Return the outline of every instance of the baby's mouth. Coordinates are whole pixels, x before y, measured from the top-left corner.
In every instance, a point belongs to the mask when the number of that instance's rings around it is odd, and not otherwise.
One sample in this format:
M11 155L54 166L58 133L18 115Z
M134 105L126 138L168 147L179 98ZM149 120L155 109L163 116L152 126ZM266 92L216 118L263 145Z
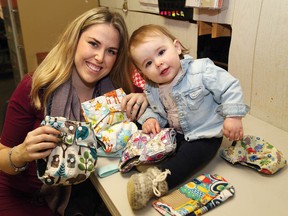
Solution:
M165 68L167 69L162 70L160 74L161 75L166 75L168 71L169 68Z

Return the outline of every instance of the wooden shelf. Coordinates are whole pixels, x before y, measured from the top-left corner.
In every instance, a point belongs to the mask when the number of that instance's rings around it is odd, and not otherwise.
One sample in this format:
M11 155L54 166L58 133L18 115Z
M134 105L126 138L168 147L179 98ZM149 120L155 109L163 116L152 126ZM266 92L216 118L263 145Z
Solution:
M232 29L231 31L231 26L226 24L211 23L207 22L199 21L197 22L198 26L198 34L199 36L204 35L211 34L212 39L213 38L222 37L227 37L227 36L231 37L231 35Z

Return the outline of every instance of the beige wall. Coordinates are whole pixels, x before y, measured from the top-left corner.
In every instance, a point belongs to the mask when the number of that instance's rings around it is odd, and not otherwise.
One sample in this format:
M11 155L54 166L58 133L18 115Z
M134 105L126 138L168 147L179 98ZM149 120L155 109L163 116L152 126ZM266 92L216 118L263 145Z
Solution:
M237 0L235 4L232 28L232 38L229 59L229 71L240 79L245 94L245 98L251 107L250 114L288 132L288 68L287 63L288 43L287 39L288 31L287 25L288 19L288 1L278 1L272 2L268 0Z
M34 71L37 65L36 53L41 52L49 51L54 44L59 35L69 22L85 11L98 6L98 0L29 0L18 0L18 6L25 51L26 58L27 62L27 71Z

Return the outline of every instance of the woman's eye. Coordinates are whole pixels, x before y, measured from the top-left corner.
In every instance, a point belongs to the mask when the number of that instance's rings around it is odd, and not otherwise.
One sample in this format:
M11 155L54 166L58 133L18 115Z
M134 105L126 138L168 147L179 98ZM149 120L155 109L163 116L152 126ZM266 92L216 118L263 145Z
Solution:
M109 49L107 52L112 55L117 55L117 51L112 49Z
M98 44L96 42L92 41L89 41L91 42L87 42L94 47L97 47Z

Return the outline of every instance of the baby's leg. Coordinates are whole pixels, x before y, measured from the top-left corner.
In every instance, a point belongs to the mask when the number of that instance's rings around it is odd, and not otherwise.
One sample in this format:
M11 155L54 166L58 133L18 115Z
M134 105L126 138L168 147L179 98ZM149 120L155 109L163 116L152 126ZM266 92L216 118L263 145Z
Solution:
M167 181L169 190L176 187L184 182L189 178L197 171L210 162L217 152L222 142L222 138L217 138L201 139L188 142L185 140L183 135L177 133L177 149L175 153L169 158L163 162L158 165L159 170L164 170L169 169L172 175L168 175L166 181Z

